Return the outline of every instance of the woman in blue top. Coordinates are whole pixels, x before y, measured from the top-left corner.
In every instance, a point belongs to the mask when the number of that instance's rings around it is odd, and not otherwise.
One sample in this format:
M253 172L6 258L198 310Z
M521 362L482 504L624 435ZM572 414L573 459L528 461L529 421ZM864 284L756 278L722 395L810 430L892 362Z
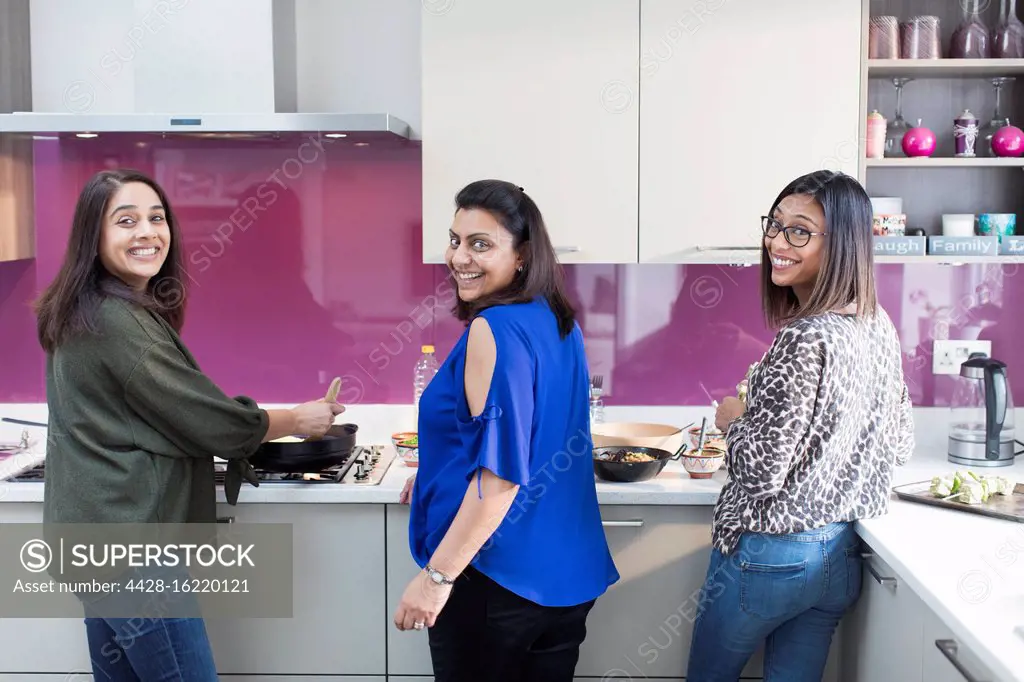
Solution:
M589 375L581 331L563 289L562 274L538 207L519 187L500 180L474 181L458 193L446 261L459 290L454 312L468 327L421 397L419 411L419 469L411 493L410 545L414 559L424 569L410 582L394 617L399 630L428 628L435 680L487 680L572 681L587 616L597 597L618 579L602 527L595 487L589 419Z

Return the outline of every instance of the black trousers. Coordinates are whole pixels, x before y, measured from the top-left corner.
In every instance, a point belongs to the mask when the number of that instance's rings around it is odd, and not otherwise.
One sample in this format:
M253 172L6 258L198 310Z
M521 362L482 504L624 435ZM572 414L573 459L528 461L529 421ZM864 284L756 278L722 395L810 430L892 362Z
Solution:
M435 682L572 682L581 644L586 637L586 619L595 601L571 607L544 607L516 595L470 567L456 580L448 601L428 634Z

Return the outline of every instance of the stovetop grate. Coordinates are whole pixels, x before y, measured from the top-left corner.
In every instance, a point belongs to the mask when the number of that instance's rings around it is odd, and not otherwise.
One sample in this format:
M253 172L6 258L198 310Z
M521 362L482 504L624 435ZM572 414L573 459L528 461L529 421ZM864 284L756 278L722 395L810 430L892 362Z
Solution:
M257 469L255 472L261 484L289 483L293 484L354 483L374 484L379 482L395 457L382 446L357 446L343 463L318 471L302 473L286 473L270 472ZM7 480L11 482L43 482L45 478L45 464L41 464ZM223 486L226 473L226 464L217 463L215 473L215 485Z

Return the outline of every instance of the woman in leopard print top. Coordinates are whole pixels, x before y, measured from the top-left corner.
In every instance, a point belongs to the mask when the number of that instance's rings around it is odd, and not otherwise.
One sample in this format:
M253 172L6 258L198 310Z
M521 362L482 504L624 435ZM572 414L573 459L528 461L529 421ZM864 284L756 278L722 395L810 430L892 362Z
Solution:
M911 407L902 372L900 343L890 318L877 303L873 276L872 213L869 199L858 181L840 173L822 170L796 179L778 196L769 215L763 217L762 294L766 320L779 330L771 348L750 374L747 406L735 398L725 398L716 413L716 425L727 433L729 477L714 511L712 556L694 629L687 681L736 680L758 645L765 644L764 680L820 681L833 633L841 617L860 597L861 561L852 522L886 513L893 468L909 459L914 445Z

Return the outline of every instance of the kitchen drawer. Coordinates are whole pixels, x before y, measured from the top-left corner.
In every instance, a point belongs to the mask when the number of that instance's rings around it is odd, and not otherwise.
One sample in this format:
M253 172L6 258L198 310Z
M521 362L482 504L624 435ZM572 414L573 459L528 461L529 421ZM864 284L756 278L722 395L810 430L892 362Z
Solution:
M318 675L330 676L345 675L347 681L386 675L386 650L381 630L385 622L385 504L247 504L234 507L219 505L218 516L235 516L238 523L283 523L293 525L293 569L292 582L293 608L292 618L206 619L218 672L223 676L267 675L260 681L283 680L291 676Z
M705 581L711 550L711 523L713 510L711 506L655 506L605 505L601 510L606 535L621 580L598 599L588 619L586 639L583 643L576 672L581 678L616 679L677 678L685 675L693 626L701 587ZM744 670L744 675L759 678L763 667L762 653L758 651Z
M923 639L922 680L929 682L1000 682L996 676L984 665L976 654L960 642L956 638L934 612L929 609L925 614L923 626ZM949 657L940 650L936 643L941 643L950 649ZM958 670L950 657L962 667L965 673Z
M847 682L877 682L881 680L922 680L922 651L921 640L925 608L923 602L883 560L876 556L868 556L864 562L861 595L853 610L844 618L842 681ZM866 553L871 554L869 548L865 547Z

